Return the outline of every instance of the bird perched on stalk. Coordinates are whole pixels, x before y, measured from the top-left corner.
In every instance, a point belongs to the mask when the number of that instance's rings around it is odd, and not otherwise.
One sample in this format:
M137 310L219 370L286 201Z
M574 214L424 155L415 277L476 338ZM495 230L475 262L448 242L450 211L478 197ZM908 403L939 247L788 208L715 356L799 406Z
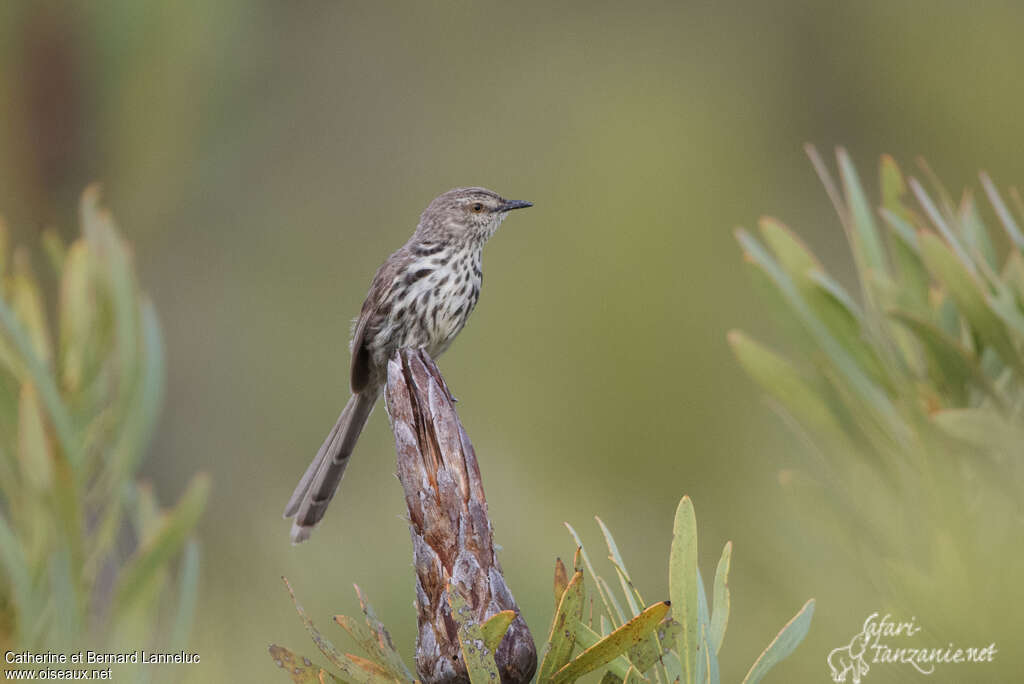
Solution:
M314 527L319 523L336 491L359 436L385 384L388 359L401 348L424 348L433 360L446 350L464 326L478 300L482 279L482 248L511 210L533 206L530 202L506 199L481 187L455 188L435 198L423 212L413 236L378 269L354 326L350 380L352 394L333 428L299 482L285 509L285 518L294 518L290 535L294 544L308 539Z

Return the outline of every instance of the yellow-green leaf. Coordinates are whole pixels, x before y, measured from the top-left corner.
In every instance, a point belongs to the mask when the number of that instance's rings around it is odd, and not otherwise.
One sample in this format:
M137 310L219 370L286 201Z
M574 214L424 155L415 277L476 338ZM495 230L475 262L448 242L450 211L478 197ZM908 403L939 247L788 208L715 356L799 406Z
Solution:
M578 645L584 650L591 648L602 640L603 636L586 625L581 622L576 625L575 633ZM626 677L628 672L632 664L626 655L620 655L607 663L610 672L620 680Z
M933 233L922 231L919 237L925 264L935 279L945 286L956 303L957 307L967 320L977 335L994 349L1004 361L1018 372L1024 374L1024 364L1003 323L988 306L981 285L939 237Z
M931 419L942 431L979 449L994 449L1008 453L1018 453L1024 443L1024 428L991 409L979 408L967 408L965 409L948 409L933 413Z
M210 477L204 473L198 473L192 480L177 506L164 517L160 527L146 543L138 549L122 570L118 580L117 603L119 607L127 606L133 601L140 589L144 587L148 578L166 565L168 561L180 551L200 518L208 497L210 486Z
M321 672L332 682L342 682L337 677L323 670L306 657L297 655L287 648L272 643L268 650L276 665L287 673L293 683L298 684L316 684L321 682Z
M343 615L335 615L334 620L340 626L356 641L387 676L397 679L407 679L404 667L399 667L391 661L391 654L378 641L375 634L365 625L357 622L351 618Z
M708 636L709 644L714 654L719 653L727 626L730 609L730 593L728 585L728 578L731 562L732 544L730 540L724 546L720 560L717 567L714 580L712 613L710 629Z
M757 659L744 679L742 684L757 684L771 668L790 655L802 641L809 630L814 610L815 603L814 599L809 599L801 609L783 628Z
M394 680L365 667L365 661L340 653L330 640L324 637L308 616L298 601L290 584L286 578L282 577L297 612L307 631L320 651L338 670L342 672L344 681L354 684L391 684Z
M485 645L488 650L495 652L512 623L517 616L515 610L507 610L496 613L483 624L482 629Z
M556 560L554 575L554 585L553 583L555 604L556 610L568 584L569 580L566 567L559 557Z
M11 283L11 300L14 311L21 321L30 340L36 358L44 364L48 364L52 358L52 346L41 292L31 268L27 252L22 249L17 249L14 256L14 268Z
M447 592L452 615L457 627L461 650L471 684L499 684L500 675L491 649L487 648L481 626L458 588L450 584Z
M683 668L685 684L694 684L698 631L698 611L697 566L698 551L696 522L693 504L688 496L684 496L678 505L673 528L673 539L670 551L669 582L670 595L674 609L674 619L682 625L684 632L682 642L679 647Z
M650 635L667 614L670 606L670 602L662 602L650 606L639 615L617 629L592 647L587 649L555 673L551 680L553 684L573 681L585 674L605 665L626 652L633 646Z
M18 461L26 483L33 489L39 492L49 491L53 484L54 470L52 449L47 435L43 414L34 385L27 381L21 388L19 406L18 451Z
M575 624L581 622L584 602L584 586L583 571L577 570L571 579L562 597L553 619L543 657L538 673L538 682L545 682L569 661L576 641L576 633Z
M388 663L390 668L397 672L399 677L412 681L414 677L405 664L401 656L395 648L389 633L383 624L376 615L372 607L358 585L354 585L367 626L369 627L382 654L382 658Z

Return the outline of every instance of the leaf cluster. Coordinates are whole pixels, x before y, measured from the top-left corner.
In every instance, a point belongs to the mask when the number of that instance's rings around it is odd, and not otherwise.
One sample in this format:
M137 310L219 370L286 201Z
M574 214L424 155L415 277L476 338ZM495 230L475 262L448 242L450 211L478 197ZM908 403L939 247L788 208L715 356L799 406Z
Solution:
M572 576L558 559L554 579L555 612L535 681L546 684L567 684L591 673L603 671L604 684L654 682L661 684L719 684L718 658L729 617L730 601L728 581L732 544L726 543L716 573L710 605L697 566L696 520L690 498L684 497L677 508L670 559L670 600L647 604L633 583L610 530L598 519L620 587L620 595L596 572L577 533L567 525L577 544ZM416 682L392 644L390 636L357 587L366 626L342 615L334 618L362 648L367 657L343 653L319 632L297 601L285 579L296 608L316 646L339 674L329 671L277 644L268 648L273 659L296 683L345 682L356 684L384 684L390 682ZM458 588L449 585L448 597L471 683L484 684L500 680L493 654L516 614L511 610L498 613L482 624L475 618ZM743 684L756 684L775 665L792 653L808 632L814 609L813 598L786 624L751 667ZM597 613L593 596L587 596L585 575L596 589Z
M203 475L194 480L176 507L162 511L149 487L134 480L159 412L164 380L164 360L160 327L152 304L137 282L130 251L118 234L111 215L99 205L98 187L86 190L81 204L82 236L67 246L51 231L43 235L48 277L37 278L27 249L8 250L5 228L0 223L0 578L0 644L18 648L98 648L106 644L152 644L160 629L171 645L182 647L195 609L199 548L189 538L204 506L209 484ZM56 301L48 305L46 284L55 279ZM174 563L178 565L176 588L172 584Z
M855 267L857 291L848 291L789 228L771 217L758 222L759 237L741 228L736 234L754 278L784 328L791 353L782 354L736 330L728 338L740 363L771 397L773 406L807 443L814 458L780 478L827 528L824 535L853 542L846 547L894 598L918 607L952 595L982 599L995 550L1020 541L1022 519L1020 454L1024 436L1024 236L1018 223L1024 209L1019 193L1011 189L1009 205L986 173L980 176L987 203L967 189L956 200L922 161L922 180L905 174L891 157L882 157L879 169L880 200L871 202L846 151L837 150L838 182L814 148L807 150L840 219ZM1018 556L1002 557L1001 563L1022 561Z

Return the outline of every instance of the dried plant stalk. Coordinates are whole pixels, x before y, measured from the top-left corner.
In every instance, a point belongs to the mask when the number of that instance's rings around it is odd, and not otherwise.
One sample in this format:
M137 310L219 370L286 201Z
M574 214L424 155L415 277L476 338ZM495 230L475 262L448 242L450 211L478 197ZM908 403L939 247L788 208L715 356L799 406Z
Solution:
M494 654L503 684L531 681L537 662L535 643L504 579L494 548L491 523L474 449L458 418L448 388L433 361L421 350L402 350L389 361L386 400L397 449L397 469L407 503L416 575L416 603L418 615L418 634L415 660L418 674L425 684L469 681L447 595L449 584L465 598L473 615L481 624L499 611L512 610L518 614Z

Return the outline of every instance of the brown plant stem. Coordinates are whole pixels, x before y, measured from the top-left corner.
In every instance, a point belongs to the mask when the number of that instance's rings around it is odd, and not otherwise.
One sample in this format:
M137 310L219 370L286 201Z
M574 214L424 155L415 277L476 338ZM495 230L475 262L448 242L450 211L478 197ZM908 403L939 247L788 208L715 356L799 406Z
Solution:
M389 360L386 400L397 449L397 469L407 503L415 569L418 633L415 659L418 675L425 684L469 681L446 592L449 585L466 599L474 616L481 624L499 611L513 610L518 614L494 654L503 684L528 683L536 670L537 658L534 642L502 574L493 543L493 533L475 452L458 418L448 388L433 361L423 350L401 350Z

